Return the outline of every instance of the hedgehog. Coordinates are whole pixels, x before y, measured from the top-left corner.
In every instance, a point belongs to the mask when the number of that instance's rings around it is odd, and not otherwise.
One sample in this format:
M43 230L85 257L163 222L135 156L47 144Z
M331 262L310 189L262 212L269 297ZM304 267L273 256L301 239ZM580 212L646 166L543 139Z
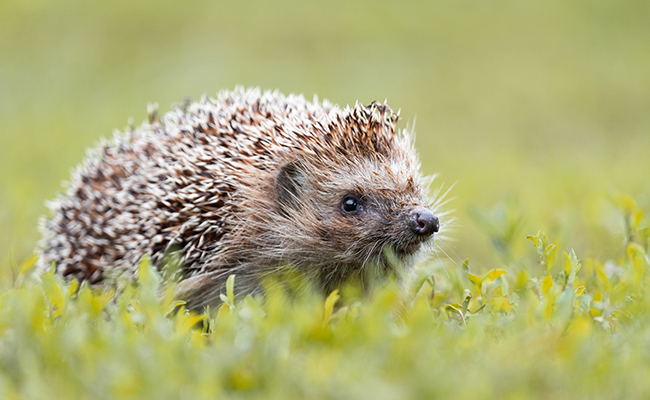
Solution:
M411 131L395 129L398 117L385 102L341 108L326 101L308 101L300 96L238 87L233 91L221 91L215 99L204 95L200 101L176 106L159 119L154 117L136 129L131 128L89 151L86 160L74 172L65 192L48 204L53 216L42 221L41 265L54 265L58 274L97 285L113 272L135 274L141 257L148 256L154 266L161 269L168 254L176 254L180 263L179 295L191 309L218 304L228 276L235 274L237 293L255 293L261 290L263 278L289 266L307 275L321 290L330 291L352 278L367 284L368 269L384 275L395 269L396 261L409 269L418 257L430 253L441 228L435 202L427 193L428 181L421 176Z

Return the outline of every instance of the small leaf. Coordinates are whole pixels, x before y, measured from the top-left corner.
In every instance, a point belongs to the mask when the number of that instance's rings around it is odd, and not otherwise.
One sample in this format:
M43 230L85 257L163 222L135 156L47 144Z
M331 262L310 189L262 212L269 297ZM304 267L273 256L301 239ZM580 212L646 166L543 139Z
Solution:
M611 199L619 208L625 212L632 213L637 209L637 204L633 197L626 194L620 193L616 193L611 195Z
M323 326L324 326L328 323L331 318L333 311L333 309L336 303L340 297L338 294L338 289L336 289L326 298L324 306L325 306L325 311L323 319Z
M223 303L219 308L217 314L217 318L216 316L217 321L222 321L227 320L231 313L229 305L227 303L227 298L225 295L221 294L220 293L220 297L223 302Z
M542 282L541 289L545 297L548 297L553 286L553 281L550 275L548 275L548 276L544 278Z
M462 307L462 313L465 314L466 314L472 297L471 292L470 294L466 296L463 302Z
M75 278L74 278L70 280L68 291L68 295L71 296L75 294L79 288L79 281Z
M479 291L481 290L482 282L481 278L478 276L467 272L467 275L470 281L476 286Z
M508 272L502 269L492 269L485 275L483 279L483 283L494 281L502 275L507 273Z
M446 304L445 308L449 311L452 311L462 316L462 306L456 303L452 303L454 304Z
M545 252L545 254L548 256L549 253L555 249L555 245L554 244L550 244L546 247Z
M101 291L99 293L95 294L90 293L90 289L86 284L82 287L87 290L87 292L91 294L88 299L90 304L93 315L98 315L105 310L110 301L114 299L115 293L115 289L111 288L107 290Z
M598 280L605 290L609 293L611 292L611 285L609 281L609 279L605 273L602 266L600 266L600 265L596 267L596 276Z
M143 256L138 265L137 279L140 285L146 288L151 291L154 291L158 288L162 281L160 274L152 263L148 255Z
M232 307L235 307L234 286L235 274L231 274L227 279L226 284L226 291L228 300L228 304Z
M564 252L563 255L563 260L562 267L567 276L570 274L572 268L572 264L571 259L568 253Z
M555 264L557 256L557 248L554 244L550 244L546 249L545 251L546 257L546 265L547 273L550 271Z
M150 261L147 255L145 255L140 261L138 267L138 276L137 274L138 280L142 283L147 283L150 281L151 277L150 270L148 267L150 263Z
M627 248L628 257L635 269L638 276L643 274L647 266L647 262L646 255L644 250L641 246L636 243L630 243Z
M132 299L129 304L131 305L136 312L143 314L145 310L144 309L140 303L140 302L135 299Z
M197 314L192 312L188 312L182 309L179 309L176 318L177 318L176 325L177 332L182 333L187 333L198 326L196 325L205 318L203 314Z
M432 274L429 274L419 277L410 288L410 298L414 299L423 287L425 283L428 283L432 291L435 290L435 278Z
M637 230L642 220L644 215L644 211L642 210L638 210L638 211L632 214L632 229Z
M54 315L55 317L61 314L66 302L65 296L59 283L55 278L51 272L42 276L42 283L45 294L49 302L51 303L55 310Z
M494 298L491 300L493 304L493 311L497 312L504 311L507 313L509 313L513 311L513 307L512 306L509 302L507 297L503 296L504 297L498 297Z
M571 318L573 313L574 305L573 293L569 290L563 292L559 295L555 304L556 307L554 315L554 322L559 324L565 326Z
M38 260L39 257L37 253L33 254L24 261L21 265L19 271L19 276L23 276L27 274L35 265Z
M174 311L178 309L182 306L186 304L186 302L181 300L175 300L173 301L172 301L167 310L165 314L165 315L169 315L170 314Z
M567 281L568 284L572 284L581 268L581 262L578 260L574 250L572 248L569 254L569 258L571 263L571 268Z

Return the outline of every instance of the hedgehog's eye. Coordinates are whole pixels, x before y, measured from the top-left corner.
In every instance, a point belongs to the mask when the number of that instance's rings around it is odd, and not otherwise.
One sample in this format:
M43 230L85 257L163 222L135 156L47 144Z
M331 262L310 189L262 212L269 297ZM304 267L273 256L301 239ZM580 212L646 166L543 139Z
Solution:
M354 214L360 211L362 207L361 204L360 200L356 197L352 195L347 195L343 200L341 206L343 211L347 213Z

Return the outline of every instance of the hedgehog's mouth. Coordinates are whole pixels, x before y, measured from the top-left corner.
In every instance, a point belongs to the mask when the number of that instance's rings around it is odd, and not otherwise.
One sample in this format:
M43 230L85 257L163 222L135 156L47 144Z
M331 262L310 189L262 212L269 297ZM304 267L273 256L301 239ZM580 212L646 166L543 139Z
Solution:
M402 243L398 245L394 245L393 248L396 255L402 257L406 257L411 256L418 252L421 248L424 243L431 238L423 239L416 239L406 243Z

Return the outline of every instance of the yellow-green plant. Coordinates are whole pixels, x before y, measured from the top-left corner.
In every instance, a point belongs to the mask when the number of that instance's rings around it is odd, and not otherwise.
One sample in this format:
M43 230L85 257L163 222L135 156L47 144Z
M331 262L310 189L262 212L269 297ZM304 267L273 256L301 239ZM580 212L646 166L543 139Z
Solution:
M188 312L173 296L173 282L166 282L146 259L141 263L136 281L117 284L114 289L98 289L73 281L66 283L52 271L36 276L30 273L36 260L32 257L5 279L0 300L0 399L205 399L220 398L399 399L446 398L497 399L546 398L646 398L650 391L650 347L646 344L650 329L647 239L637 233L645 230L641 211L626 204L622 209L629 227L619 260L580 259L573 250L561 253L543 231L528 237L533 242L538 258L517 260L480 274L471 271L467 260L456 268L426 267L407 291L395 278L365 297L354 290L333 291L327 298L309 290L287 295L284 285L269 285L265 296L236 298L237 278L231 275L219 309L202 313Z

